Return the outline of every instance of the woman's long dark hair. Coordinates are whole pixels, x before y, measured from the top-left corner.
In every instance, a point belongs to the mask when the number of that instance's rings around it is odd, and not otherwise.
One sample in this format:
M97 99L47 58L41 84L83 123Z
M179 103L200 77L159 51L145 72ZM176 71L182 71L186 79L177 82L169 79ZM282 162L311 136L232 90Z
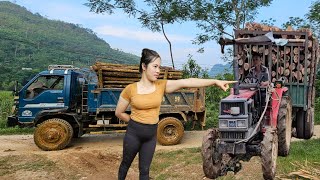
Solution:
M140 73L142 73L142 63L146 65L146 66L151 62L153 62L156 58L160 58L160 55L155 51L150 49L144 48L142 51L140 63L139 70Z

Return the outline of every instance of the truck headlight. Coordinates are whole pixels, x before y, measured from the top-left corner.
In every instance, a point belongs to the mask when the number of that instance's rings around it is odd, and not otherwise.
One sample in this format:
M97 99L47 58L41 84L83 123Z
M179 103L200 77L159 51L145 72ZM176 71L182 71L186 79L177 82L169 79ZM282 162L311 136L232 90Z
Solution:
M237 120L237 127L246 127L246 121L244 120Z
M228 120L219 120L219 126L220 128L224 128L228 127Z

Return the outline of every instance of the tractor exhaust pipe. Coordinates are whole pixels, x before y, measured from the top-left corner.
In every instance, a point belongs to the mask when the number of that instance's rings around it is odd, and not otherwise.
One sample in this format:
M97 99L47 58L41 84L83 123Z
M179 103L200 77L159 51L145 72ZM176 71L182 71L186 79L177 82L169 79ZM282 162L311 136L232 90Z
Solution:
M238 64L238 60L236 56L234 56L233 61L233 69L235 81L237 81L234 85L233 87L234 91L234 95L238 95L239 93L239 75ZM233 51L235 51L235 48L233 48Z
M239 78L238 61L237 56L234 56L233 59L233 69L235 81L237 81L237 83L235 83L233 87L234 93L234 95L238 95L239 93ZM227 39L227 38L220 37L218 41L219 45L220 43L221 49L221 53L224 54L224 49L225 45L233 45L233 54L238 54L235 51L235 40L231 39Z
M238 81L238 82L234 83L233 87L234 95L238 95L239 93L239 73L238 67L239 67L237 58L235 57L237 56L233 57L233 68L234 80L237 81Z

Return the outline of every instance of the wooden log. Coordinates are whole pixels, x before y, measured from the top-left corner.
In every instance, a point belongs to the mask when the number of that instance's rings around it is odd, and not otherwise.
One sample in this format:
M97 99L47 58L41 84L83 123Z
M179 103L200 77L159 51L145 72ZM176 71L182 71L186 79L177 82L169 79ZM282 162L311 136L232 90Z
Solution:
M312 56L311 52L309 51L307 51L306 59L309 60L311 60Z
M290 64L289 68L291 71L295 70L296 66L296 65L297 64L294 63Z
M258 52L261 54L265 54L264 53L265 48L263 46L258 48Z
M106 81L125 81L123 82L130 81L138 81L141 79L139 78L135 78L121 77L103 77L103 80Z
M313 42L314 41L310 40L308 42L308 48L312 48L313 46Z
M304 77L305 73L305 68L302 68L301 71L301 72Z
M298 81L300 81L302 78L303 77L301 71L296 71L295 76Z
M288 77L290 74L290 69L285 69L284 72L284 76Z
M118 77L128 77L137 78L141 78L141 74L139 73L135 73L119 72L114 72L104 71L102 72L103 76Z
M288 83L288 78L283 76L282 75L282 79L283 79L285 83Z
M137 70L128 69L120 68L115 68L103 66L103 68L100 68L104 71L115 72L120 72L135 73L139 73L139 71Z
M254 52L258 52L258 47L259 46L255 45L253 46L252 47L252 51Z
M302 64L298 64L296 67L297 71L300 71L304 68Z
M239 69L239 73L240 75L244 74L244 70L243 67L240 67Z
M108 85L109 84L113 85L120 84L130 84L135 82L133 81L104 81L104 83L103 81L104 85Z
M243 60L241 59L238 60L238 65L241 66L243 65Z
M277 69L278 74L283 75L284 71L284 68L282 67L278 67L278 71Z
M244 63L244 67L243 65L245 71L249 70L250 66L249 63Z
M293 51L295 55L299 54L299 50L300 51L298 47L294 47L294 50Z
M285 68L289 68L290 64L289 62L285 62Z
M285 48L284 52L285 50L285 54L287 54L287 56L290 52L291 51L290 48Z
M294 63L298 63L299 60L299 56L298 55L294 55L294 58L293 59Z

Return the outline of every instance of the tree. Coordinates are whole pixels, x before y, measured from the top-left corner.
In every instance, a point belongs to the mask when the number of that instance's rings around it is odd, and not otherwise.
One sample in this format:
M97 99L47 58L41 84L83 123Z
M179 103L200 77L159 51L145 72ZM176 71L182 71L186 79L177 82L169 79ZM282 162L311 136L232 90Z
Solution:
M189 54L188 57L189 58L186 64L183 65L183 78L197 78L199 77L202 70L202 69L196 62L192 57L193 56Z
M313 26L313 30L315 31L318 36L319 39L320 33L320 12L319 14L320 10L320 0L316 0L318 1L313 2L313 4L311 5L309 13L307 15L308 20L310 21Z
M130 16L134 16L140 21L143 26L153 31L161 32L161 29L169 44L172 57L171 44L164 31L164 25L168 24L172 24L176 22L183 23L181 22L192 21L196 22L198 28L204 32L198 34L193 43L199 45L212 40L218 40L220 36L225 35L231 36L233 39L233 34L228 32L229 29L238 29L244 26L244 23L248 21L253 21L259 7L268 6L271 4L272 0L210 0L212 1L204 0L145 0L143 7L138 9L136 2L139 1L129 0L88 0L89 2L85 4L89 7L91 11L98 13L106 13L110 14L114 13L115 9L121 9ZM200 48L199 53L204 51Z
M193 14L191 15L191 19L197 21L197 26L204 32L201 34L199 34L194 42L196 44L200 44L204 43L208 41L214 40L218 41L220 37L225 35L234 38L233 33L229 33L228 30L239 29L244 27L246 22L253 21L260 7L267 6L271 4L272 0L215 0L211 1L203 0L194 0L193 6L194 10L192 10Z
M154 32L162 32L169 45L170 52L172 63L174 69L174 64L172 52L172 45L167 35L166 35L164 26L167 24L172 24L175 22L186 20L188 14L189 14L188 10L190 9L184 6L188 5L188 0L145 0L142 6L144 8L138 8L138 7L134 0L89 0L89 2L84 4L89 7L90 7L90 11L97 13L104 13L113 14L115 9L121 9L130 16L136 17L141 23L145 27L149 29Z

